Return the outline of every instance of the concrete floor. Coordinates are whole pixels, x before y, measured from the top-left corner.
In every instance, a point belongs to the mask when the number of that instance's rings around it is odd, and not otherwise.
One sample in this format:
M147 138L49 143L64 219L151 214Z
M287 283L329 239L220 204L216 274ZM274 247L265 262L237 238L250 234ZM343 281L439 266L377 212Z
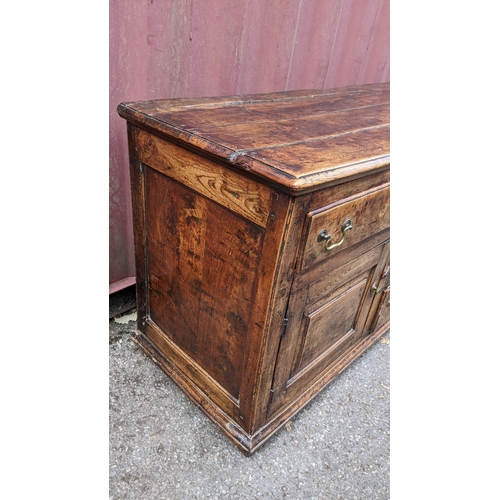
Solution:
M389 335L384 336L348 368L313 401L251 457L245 457L133 343L130 335L136 325L133 311L128 311L128 315L110 320L109 373L110 420L109 471L109 500L148 499L295 499L299 500L360 499L389 499L389 406L390 402Z

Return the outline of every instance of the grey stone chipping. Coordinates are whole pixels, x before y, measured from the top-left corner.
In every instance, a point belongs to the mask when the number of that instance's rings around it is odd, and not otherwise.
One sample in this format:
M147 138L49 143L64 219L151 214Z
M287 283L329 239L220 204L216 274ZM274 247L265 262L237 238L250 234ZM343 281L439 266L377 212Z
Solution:
M340 375L319 395L251 457L245 457L157 366L151 362L131 340L131 333L135 327L134 320L125 325L110 320L109 368L110 382L109 498L113 500L152 499L295 499L299 500L362 499L389 499L389 406L390 402L389 335L385 335Z

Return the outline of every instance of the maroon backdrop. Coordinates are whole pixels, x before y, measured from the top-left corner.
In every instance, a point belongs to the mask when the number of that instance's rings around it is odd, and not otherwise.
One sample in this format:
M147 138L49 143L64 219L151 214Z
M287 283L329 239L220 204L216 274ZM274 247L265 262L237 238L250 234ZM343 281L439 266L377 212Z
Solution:
M135 282L126 128L125 121L116 114L116 107L120 102L158 98L230 95L300 89L331 88L347 85L389 81L389 0L234 0L110 0L110 187L109 198L110 222L110 293Z

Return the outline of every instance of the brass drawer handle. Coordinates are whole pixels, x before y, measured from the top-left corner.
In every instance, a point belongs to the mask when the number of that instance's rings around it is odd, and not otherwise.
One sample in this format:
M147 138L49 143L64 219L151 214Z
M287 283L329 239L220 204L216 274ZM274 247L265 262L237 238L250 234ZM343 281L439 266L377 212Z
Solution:
M331 236L326 228L321 231L318 236L317 241L320 242L325 240L325 249L329 251L340 246L344 242L345 238L345 233L353 228L352 224L350 219L347 219L341 226L342 235L342 239L337 243L331 244Z

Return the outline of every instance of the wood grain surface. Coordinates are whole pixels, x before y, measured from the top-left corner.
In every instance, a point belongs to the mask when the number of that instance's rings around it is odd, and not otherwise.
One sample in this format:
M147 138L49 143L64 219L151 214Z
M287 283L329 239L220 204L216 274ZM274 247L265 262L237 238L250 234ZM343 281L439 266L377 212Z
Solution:
M118 109L128 122L136 252L138 316L137 342L225 434L247 454L252 453L389 328L389 236L390 228L389 85L382 84L321 91L302 91L221 98L163 100L124 104ZM347 218L353 223L341 245L329 251L318 235L325 228L334 243L342 238L341 226Z
M147 207L146 212L148 267L148 275L150 291L150 314L153 321L187 354L194 360L234 397L238 399L249 326L251 309L257 272L260 261L264 230L253 223L236 215L204 197L199 195L152 169L146 169L146 191Z
M390 83L382 83L319 91L293 91L220 98L157 100L119 104L118 111L121 116L141 126L190 145L229 162L233 166L269 180L292 192L297 192L325 187L325 182L338 180L347 176L362 175L388 165L389 159L390 119L389 115Z

